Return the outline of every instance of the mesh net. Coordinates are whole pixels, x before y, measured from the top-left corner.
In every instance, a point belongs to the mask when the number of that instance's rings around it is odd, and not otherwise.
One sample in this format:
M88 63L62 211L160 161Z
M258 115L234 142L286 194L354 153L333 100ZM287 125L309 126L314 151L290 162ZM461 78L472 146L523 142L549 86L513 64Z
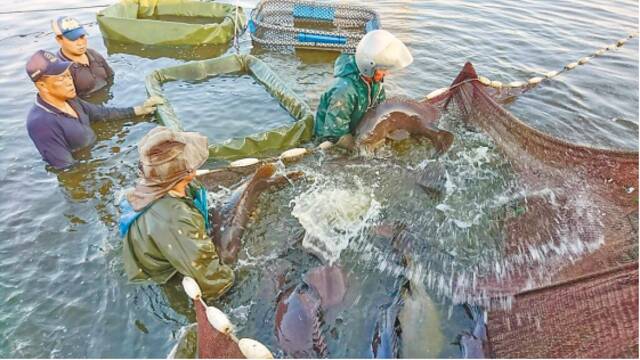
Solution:
M196 312L198 345L198 357L207 359L218 358L245 358L238 347L238 345L230 338L214 329L207 319L205 305L200 301L194 299L194 304Z
M534 129L508 112L503 106L528 89L528 87L495 89L487 87L480 82L472 65L468 62L448 90L436 97L426 101L440 108L459 112L466 123L489 134L510 161L528 195L525 199L526 213L504 219L504 258L489 271L484 269L470 290L467 286L453 300L481 303L494 307L510 307L513 294L522 290L544 285L554 281L582 276L590 272L614 267L626 262L637 260L637 227L634 223L638 208L638 153L634 151L600 149L584 145L574 144Z
M491 311L488 321L488 333L491 340L491 355L497 358L513 357L522 358L638 358L638 263L633 263L628 265L516 295L512 310Z
M333 4L309 1L287 0L262 0L252 12L249 27L252 39L256 43L264 47L279 49L304 48L313 48L353 52L360 40L366 32L380 27L379 17L376 12L366 7L332 3Z
M503 106L528 89L527 87L495 89L487 87L480 82L471 64L467 63L449 89L428 102L441 108L459 112L467 124L480 129L490 135L504 154L508 157L522 184L531 195L526 198L526 212L518 216L507 217L503 222L504 244L504 260L492 271L485 271L467 295L459 296L458 301L478 301L489 307L489 341L494 357L638 357L638 152L632 151L602 149L571 143L532 128L508 112Z

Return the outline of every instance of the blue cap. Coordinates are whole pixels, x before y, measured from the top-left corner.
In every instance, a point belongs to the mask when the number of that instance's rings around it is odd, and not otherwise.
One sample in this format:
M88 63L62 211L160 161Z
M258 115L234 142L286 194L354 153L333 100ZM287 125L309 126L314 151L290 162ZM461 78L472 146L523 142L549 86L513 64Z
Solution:
M72 63L58 59L53 53L44 50L40 50L31 56L26 65L26 70L28 75L34 83L37 81L43 76L54 75L60 75L70 67Z
M68 17L60 17L56 20L52 22L52 28L54 32L57 36L63 36L68 39L72 41L76 40L87 33L83 26L74 18Z

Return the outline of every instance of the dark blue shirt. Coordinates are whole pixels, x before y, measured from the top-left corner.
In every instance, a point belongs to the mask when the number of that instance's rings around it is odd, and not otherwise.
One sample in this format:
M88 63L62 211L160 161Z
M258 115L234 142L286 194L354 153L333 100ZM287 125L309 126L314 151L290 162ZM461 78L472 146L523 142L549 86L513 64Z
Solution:
M136 116L132 108L115 108L95 105L80 99L76 97L66 102L77 112L78 118L72 116L43 101L38 94L35 103L29 113L26 124L29 135L44 160L52 166L59 169L68 167L74 164L73 152L92 145L96 140L96 136L89 122L130 118Z
M91 49L87 49L86 55L89 61L88 65L73 62L73 60L67 58L61 50L57 53L58 58L64 61L68 61L73 63L70 68L70 70L76 90L77 95L82 98L86 98L93 93L108 86L114 74L107 62L99 53Z

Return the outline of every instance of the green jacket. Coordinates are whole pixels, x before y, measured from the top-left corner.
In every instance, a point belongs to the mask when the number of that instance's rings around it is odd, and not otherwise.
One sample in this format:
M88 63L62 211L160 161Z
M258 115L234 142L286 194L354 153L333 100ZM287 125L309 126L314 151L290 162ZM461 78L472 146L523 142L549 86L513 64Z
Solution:
M131 282L152 280L164 284L177 273L194 278L201 288L205 298L217 298L224 294L234 283L233 269L220 263L216 249L205 229L204 217L190 198L174 198L168 194L157 200L131 223L125 236L123 248L124 266Z
M385 91L382 83L374 83L370 85L361 78L353 55L343 54L337 58L334 68L335 80L332 87L322 95L317 111L315 120L314 133L319 140L329 140L336 141L342 136L353 132L367 110L385 100Z

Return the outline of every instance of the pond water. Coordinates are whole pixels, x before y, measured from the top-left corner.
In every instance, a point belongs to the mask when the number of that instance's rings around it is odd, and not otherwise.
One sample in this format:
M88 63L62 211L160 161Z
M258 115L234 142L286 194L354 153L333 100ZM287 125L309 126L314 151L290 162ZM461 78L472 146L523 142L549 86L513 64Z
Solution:
M221 142L227 139L247 136L278 127L289 125L296 120L280 105L279 101L270 95L262 85L249 75L221 75L202 81L195 82L179 81L173 81L163 84L163 89L165 96L169 101L183 124L183 128L188 131L199 131L206 135L211 141ZM230 109L230 111L218 112L213 109Z
M89 30L89 46L106 55L117 76L104 101L111 106L129 106L145 99L144 76L155 69L234 52L231 47L164 48L104 43L95 20L95 8L66 12L0 14L0 112L4 125L0 130L0 169L2 196L0 216L0 357L165 357L176 342L179 332L195 318L183 294L173 286L129 285L123 269L115 203L120 193L136 181L137 143L156 124L140 118L95 126L98 144L79 155L83 163L65 173L48 171L26 133L24 122L36 93L24 71L25 60L38 49L57 50L49 24L51 19L64 15L76 16ZM253 301L264 276L260 269L280 256L293 264L292 285L306 269L321 264L317 257L310 255L304 243L340 251L339 259L352 285L346 299L356 306L345 310L340 320L327 327L331 356L356 356L366 351L369 326L376 309L397 286L398 260L383 237L368 235L378 222L401 220L410 224L414 232L425 240L417 252L427 256L424 261L439 264L438 251L451 254L453 250L470 249L465 259L470 265L492 264L495 254L491 245L483 252L478 245L494 239L493 207L519 190L519 184L489 138L457 128L455 117L444 121L459 136L453 151L442 158L450 184L445 211L413 184L415 173L432 160L429 145L400 146L370 161L309 158L299 166L314 178L265 196L260 203L261 217L250 225L237 271L241 281L220 304L239 326L240 335L254 337L276 349L271 325L262 327L258 323L272 319L272 303ZM638 1L483 1L406 1L384 0L375 2L384 26L408 44L416 60L410 67L387 78L388 94L419 97L450 83L465 61L472 61L481 75L505 82L521 80L560 68L638 29ZM638 43L637 39L526 94L508 107L516 116L543 130L574 141L611 148L638 148ZM335 54L304 51L286 55L253 48L247 33L240 40L240 52L253 54L271 66L280 77L315 109L323 90L330 85ZM341 194L344 190L355 196L351 201L379 205L372 220L345 245L300 238L305 217L322 208L317 200ZM441 276L449 276L459 270L442 267L433 270L433 280L421 275L440 314L440 330L445 340L440 357L458 356L450 337L470 324L459 307L451 307ZM57 2L3 0L0 11L103 5L99 0L61 0ZM228 101L204 102L197 111L239 120L241 97L230 97ZM239 86L244 94L256 88L249 80ZM266 110L274 108L262 94L255 94ZM193 111L187 100L202 101L184 96L183 112ZM246 131L245 122L224 131ZM268 112L264 120L278 120ZM206 124L193 123L204 131ZM377 296L357 296L368 292Z

